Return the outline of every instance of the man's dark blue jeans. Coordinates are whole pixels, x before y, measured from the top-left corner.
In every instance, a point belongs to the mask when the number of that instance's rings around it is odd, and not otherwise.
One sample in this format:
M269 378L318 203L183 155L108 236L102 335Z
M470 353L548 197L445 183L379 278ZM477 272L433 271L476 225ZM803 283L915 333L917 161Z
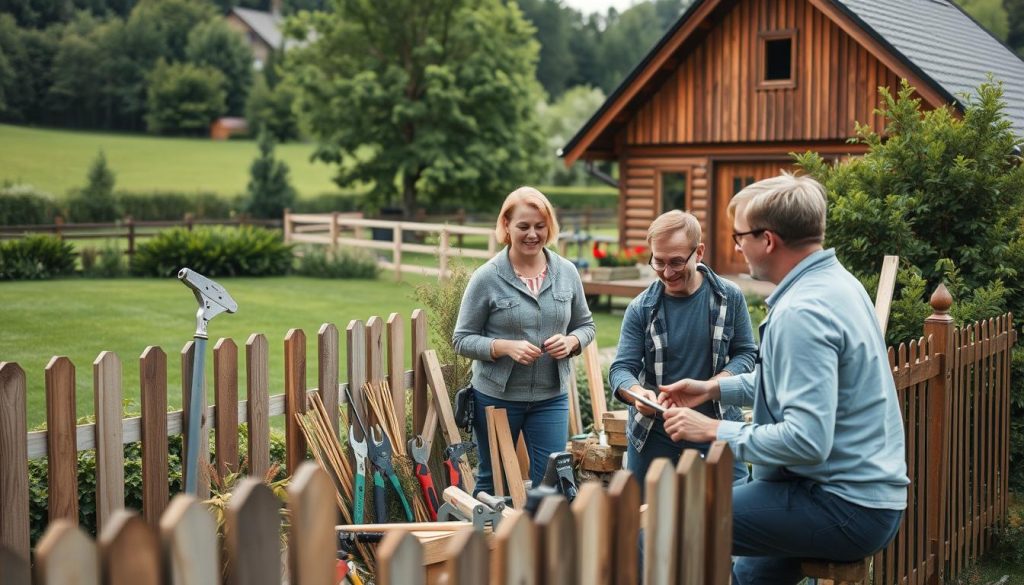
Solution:
M863 507L845 500L824 490L820 484L809 480L797 478L789 481L773 481L757 480L733 487L733 585L767 584L778 585L799 583L803 578L800 568L801 559L816 558L840 561L852 561L864 558L884 548L894 538L904 511Z

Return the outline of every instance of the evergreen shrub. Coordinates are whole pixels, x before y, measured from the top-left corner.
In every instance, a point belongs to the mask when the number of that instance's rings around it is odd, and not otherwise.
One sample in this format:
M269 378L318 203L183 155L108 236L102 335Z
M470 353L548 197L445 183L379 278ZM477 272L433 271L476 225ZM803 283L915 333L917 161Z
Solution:
M0 242L0 280L31 280L46 279L73 273L75 266L75 256L71 245L53 236L33 235L21 239Z
M57 213L57 206L53 198L50 194L40 191L29 185L5 184L0 187L0 225L21 225L44 224L52 223L54 217Z
M155 237L140 244L131 262L131 273L141 276L172 277L184 266L210 277L239 276L273 276L287 274L292 262L292 246L284 244L279 232L251 226L242 226L238 228L212 227L198 227L191 231L184 228L175 228L161 232Z
M326 251L321 247L307 247L297 261L295 271L298 275L321 278L356 279L375 279L378 275L378 269L376 257L372 253L362 249L341 249L334 251Z

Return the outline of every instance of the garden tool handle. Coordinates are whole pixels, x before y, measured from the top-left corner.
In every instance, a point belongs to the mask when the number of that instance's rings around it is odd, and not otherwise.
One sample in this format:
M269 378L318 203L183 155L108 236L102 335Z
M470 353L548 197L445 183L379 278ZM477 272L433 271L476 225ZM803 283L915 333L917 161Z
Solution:
M190 390L189 408L187 413L188 427L185 445L186 454L185 469L185 492L192 495L198 495L198 464L200 457L202 417L205 406L202 399L203 395L205 352L208 338L197 335L194 339L192 373L192 382Z
M374 504L376 516L376 521L383 524L389 522L387 511L386 492L382 476L379 471L375 471L373 475L374 491Z
M460 470L457 461L454 462L450 459L446 459L444 462L448 477L449 486L456 486L462 489L464 489Z
M409 503L403 491L397 476L393 474L390 474L390 481L398 495L405 512L406 519L409 523L414 521L413 514Z
M437 511L439 504L435 487L428 466L421 463L416 463L415 468L415 473L422 490L425 501L431 521L437 521Z
M365 477L362 473L356 475L355 480L354 503L354 517L353 522L356 524L360 524L364 523Z

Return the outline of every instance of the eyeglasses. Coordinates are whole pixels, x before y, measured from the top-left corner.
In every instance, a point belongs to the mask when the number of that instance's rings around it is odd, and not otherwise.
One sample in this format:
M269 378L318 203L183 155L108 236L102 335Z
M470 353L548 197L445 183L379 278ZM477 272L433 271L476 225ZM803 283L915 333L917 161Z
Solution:
M751 235L755 237L759 237L763 232L768 231L765 227L744 232L732 232L732 238L735 244L739 246L743 236Z
M652 257L649 262L649 266L657 272L661 272L670 266L674 272L678 272L684 268L688 263L690 259L696 251L698 247L695 247L688 256L684 259L677 257L668 262L663 261Z

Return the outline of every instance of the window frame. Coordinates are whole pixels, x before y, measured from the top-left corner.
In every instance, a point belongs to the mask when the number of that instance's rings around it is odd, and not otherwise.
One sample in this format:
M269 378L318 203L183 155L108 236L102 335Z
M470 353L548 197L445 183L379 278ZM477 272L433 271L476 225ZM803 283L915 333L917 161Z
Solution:
M756 89L760 90L781 89L792 89L798 87L797 74L798 31L794 28L766 31L760 31L758 35L759 39L758 44L759 50L757 68L758 66L758 81ZM766 47L767 42L789 38L790 42L790 79L769 80L765 79L767 73L766 68L767 51Z

